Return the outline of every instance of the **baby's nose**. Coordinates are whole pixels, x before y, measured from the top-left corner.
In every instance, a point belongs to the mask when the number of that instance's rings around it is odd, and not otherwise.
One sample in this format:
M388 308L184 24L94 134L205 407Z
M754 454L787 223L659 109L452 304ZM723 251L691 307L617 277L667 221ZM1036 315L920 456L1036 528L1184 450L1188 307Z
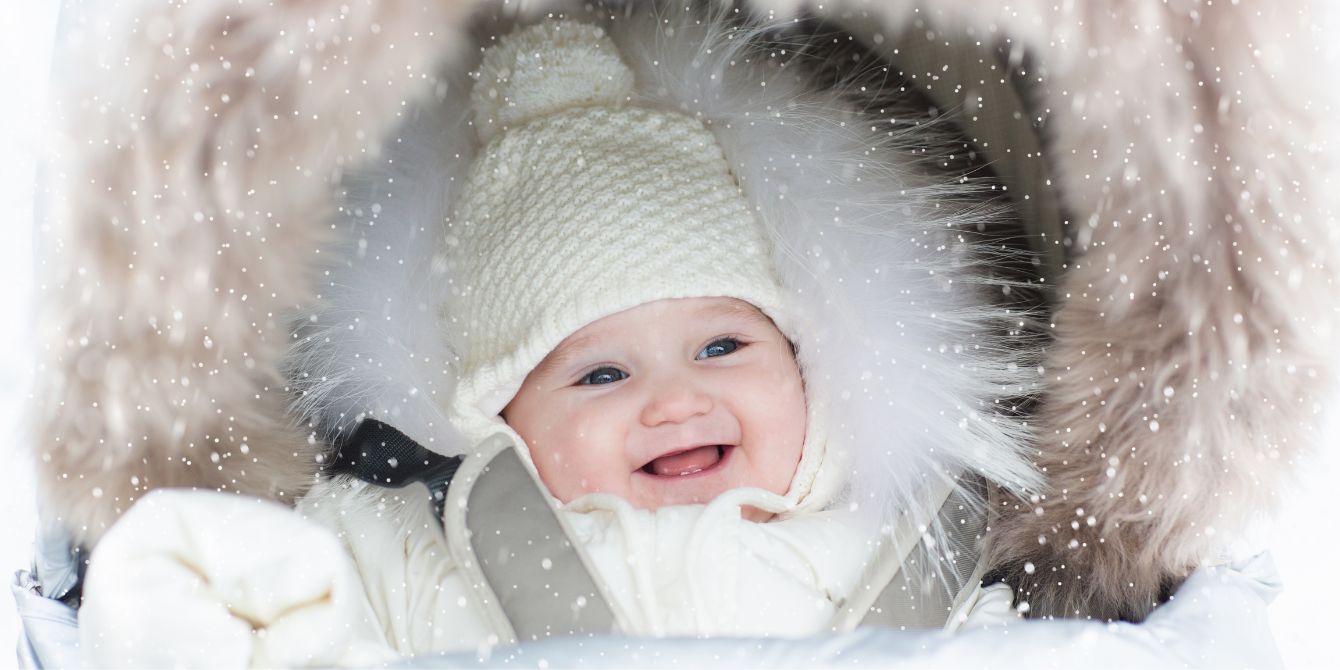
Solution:
M641 421L645 426L652 427L667 423L681 423L693 417L710 413L713 408L712 397L689 384L671 382L660 385L651 395L641 414Z

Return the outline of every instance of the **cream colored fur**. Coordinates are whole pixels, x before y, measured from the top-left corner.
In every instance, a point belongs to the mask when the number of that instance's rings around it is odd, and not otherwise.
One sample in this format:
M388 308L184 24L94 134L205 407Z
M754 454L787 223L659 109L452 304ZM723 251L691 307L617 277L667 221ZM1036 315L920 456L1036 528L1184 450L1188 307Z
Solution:
M921 18L941 30L1005 37L1028 48L1041 67L1050 154L1079 253L1063 282L1048 362L1037 459L1050 488L1000 521L993 553L1036 613L1140 618L1164 588L1214 552L1274 496L1307 450L1324 389L1333 379L1335 219L1334 94L1316 78L1315 36L1299 3L1025 2L937 2L916 13L911 2L865 3L894 29ZM107 69L84 57L80 83L64 82L62 170L65 196L48 243L32 440L43 474L44 508L93 541L144 489L191 485L290 499L312 481L317 439L281 411L289 400L278 366L293 319L306 319L324 285L320 266L335 176L373 153L409 99L427 92L427 75L452 52L468 12L461 2L342 2L128 3L88 37Z
M94 541L143 491L160 486L194 486L290 500L313 481L316 449L304 430L284 414L289 399L278 369L295 309L313 297L311 270L328 232L323 225L339 171L375 152L381 140L376 131L394 121L403 99L421 92L425 74L447 53L465 13L464 3L391 1L243 2L223 3L128 2L75 33L82 55L72 56L57 109L65 136L58 161L62 196L48 240L40 303L40 365L31 417L45 513L73 528L85 541Z

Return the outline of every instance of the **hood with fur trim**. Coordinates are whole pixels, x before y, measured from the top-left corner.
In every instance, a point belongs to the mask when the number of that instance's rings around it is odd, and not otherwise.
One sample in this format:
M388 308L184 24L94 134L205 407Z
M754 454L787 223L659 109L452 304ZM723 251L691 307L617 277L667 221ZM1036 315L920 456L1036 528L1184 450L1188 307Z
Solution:
M1036 71L1032 103L1045 117L1043 142L1070 228L1050 242L1072 248L1047 328L1054 338L1040 365L1024 318L994 296L1027 285L1028 277L991 278L1019 256L994 253L979 235L1009 217L984 181L954 163L975 150L955 141L908 82L931 88L944 78L836 47L829 27L742 18L747 12L612 6L586 18L604 23L634 69L639 100L703 118L768 228L781 281L803 304L801 363L826 416L831 443L856 462L841 484L845 502L884 516L920 509L925 485L976 471L1010 492L990 551L1033 613L1139 618L1187 571L1216 552L1276 490L1309 441L1318 402L1331 378L1333 203L1323 185L1335 173L1322 90L1291 79L1311 54L1308 40L1281 41L1298 16L1274 5L1265 21L1233 6L1183 10L1152 1L1114 10L1042 3L985 11L970 2L917 3L890 1L850 15L831 7L833 21L884 27L868 36L872 48L892 51L891 35L934 34L1009 40ZM452 270L436 250L476 146L465 101L479 45L526 16L491 16L496 6L402 0L367 5L317 1L219 7L130 2L88 29L56 110L67 140L57 156L65 182L46 244L41 363L31 415L44 509L91 544L144 491L161 485L212 488L290 500L315 479L328 442L368 415L388 421L435 451L461 454L467 447L441 413L454 375L435 312ZM1229 44L1276 44L1259 57ZM1130 73L1114 91L1106 67Z
M863 110L878 100L860 94L857 77L818 86L816 71L836 59L833 53L802 45L804 33L713 14L664 9L634 12L602 23L635 74L631 105L676 110L698 119L713 133L748 201L764 225L778 275L798 322L791 325L813 415L827 427L826 457L818 468L817 497L866 508L888 521L905 512L932 518L927 490L970 470L1019 491L1037 490L1038 478L1026 457L1027 431L1020 418L998 409L1001 400L1030 393L1038 362L1027 357L1038 338L1015 332L1020 316L987 296L984 251L965 239L980 225L1000 225L1004 207L984 205L992 193L976 179L955 178L914 154L949 155L947 128L901 131L897 125L925 116L916 96L879 101L888 119ZM332 436L369 414L396 425L443 454L465 453L471 445L437 429L449 423L441 409L452 392L454 364L434 309L456 282L443 252L468 161L442 161L462 139L442 133L443 123L469 132L468 80L412 111L409 122L396 130L383 161L348 180L338 225L353 244L329 270L333 289L304 329L291 363L300 395L298 413ZM504 16L480 32L506 36L516 19ZM385 266L403 263L429 272L386 273ZM408 312L401 296L414 296L424 309ZM392 389L416 388L413 399Z

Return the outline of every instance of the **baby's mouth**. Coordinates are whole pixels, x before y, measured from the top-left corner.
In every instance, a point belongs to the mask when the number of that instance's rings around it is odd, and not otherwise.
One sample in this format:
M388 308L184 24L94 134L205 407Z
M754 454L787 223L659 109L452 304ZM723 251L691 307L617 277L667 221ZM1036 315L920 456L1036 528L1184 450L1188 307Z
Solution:
M641 471L650 475L662 477L684 477L713 469L723 462L727 454L733 447L729 445L707 445L674 452L657 457L640 468Z

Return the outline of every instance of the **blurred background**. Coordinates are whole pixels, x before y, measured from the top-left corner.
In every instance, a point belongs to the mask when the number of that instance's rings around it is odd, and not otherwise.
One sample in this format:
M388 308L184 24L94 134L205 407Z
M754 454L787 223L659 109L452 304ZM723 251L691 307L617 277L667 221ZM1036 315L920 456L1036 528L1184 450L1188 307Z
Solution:
M43 110L48 89L48 68L53 48L59 0L11 0L0 4L0 105L0 314L4 314L0 331L0 573L9 584L14 572L30 562L36 507L34 479L21 419L33 366L30 326L34 266L32 222L35 164L48 142ZM1286 588L1271 607L1271 622L1286 663L1291 667L1330 666L1336 656L1333 632L1340 623L1340 582L1325 566L1333 564L1340 545L1340 513L1334 509L1340 465L1334 445L1340 441L1340 394L1330 403L1323 447L1312 461L1297 468L1302 475L1290 490L1282 492L1284 510L1281 522L1260 529L1250 543L1272 550ZM19 623L7 588L0 598L0 668L16 665L14 646Z

